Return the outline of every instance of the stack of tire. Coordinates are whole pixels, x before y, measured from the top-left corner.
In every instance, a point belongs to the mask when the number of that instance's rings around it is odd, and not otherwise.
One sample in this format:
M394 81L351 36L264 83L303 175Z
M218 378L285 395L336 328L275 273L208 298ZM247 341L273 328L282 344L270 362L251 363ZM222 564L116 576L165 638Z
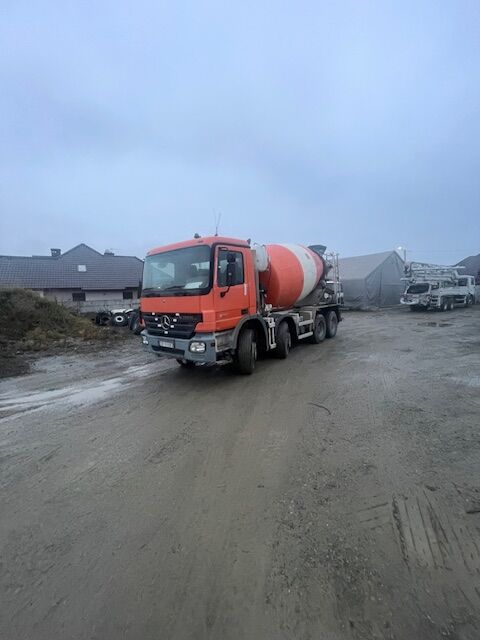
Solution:
M142 329L139 310L133 310L128 312L118 311L113 312L109 311L100 311L95 318L95 324L102 326L112 326L121 327L128 326L131 331L136 335L140 334Z

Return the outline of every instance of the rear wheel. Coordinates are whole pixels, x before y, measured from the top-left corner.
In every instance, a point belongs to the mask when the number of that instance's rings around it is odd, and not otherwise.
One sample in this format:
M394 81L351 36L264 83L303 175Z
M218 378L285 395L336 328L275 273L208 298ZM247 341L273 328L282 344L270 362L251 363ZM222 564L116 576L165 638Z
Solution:
M454 306L454 301L452 300L450 300L449 305L449 310L453 310Z
M332 310L327 313L326 320L326 338L332 338L336 336L338 325L338 319L335 311Z
M255 362L257 358L257 350L254 331L250 328L246 328L241 331L238 341L237 354L237 368L240 373L247 375L249 375L253 373L255 366Z
M308 338L309 342L314 344L318 344L322 342L326 338L327 330L327 326L325 318L321 313L318 313L316 317L314 322L313 335Z
M274 352L275 356L280 359L286 359L288 355L291 348L291 336L290 331L288 325L286 321L282 321L279 326L277 332L276 338L276 342L277 346Z

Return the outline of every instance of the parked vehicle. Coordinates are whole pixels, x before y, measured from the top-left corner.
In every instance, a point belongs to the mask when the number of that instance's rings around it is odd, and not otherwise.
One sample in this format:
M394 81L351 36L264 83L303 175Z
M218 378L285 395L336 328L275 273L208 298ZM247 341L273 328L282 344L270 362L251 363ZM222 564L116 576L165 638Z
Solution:
M335 336L341 316L342 295L340 286L337 256L326 255L324 246L305 247L291 244L276 244L251 247L249 241L214 236L192 240L151 250L145 260L143 286L141 298L141 315L145 328L142 332L143 344L154 353L173 357L183 366L235 363L240 373L249 374L253 372L259 352L271 352L279 358L286 358L293 343L304 340L316 343Z
M407 284L405 291L400 300L401 304L409 306L412 311L423 309L434 309L445 311L452 309L456 305L468 306L475 303L475 280L473 276L460 275L458 271L463 267L443 266L416 262L412 262L405 265L405 280Z

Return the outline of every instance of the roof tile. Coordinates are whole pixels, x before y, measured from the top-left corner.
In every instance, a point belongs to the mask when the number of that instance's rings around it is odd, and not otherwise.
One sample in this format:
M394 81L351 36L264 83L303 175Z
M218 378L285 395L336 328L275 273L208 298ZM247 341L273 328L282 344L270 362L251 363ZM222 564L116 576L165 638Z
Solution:
M130 287L137 287L142 277L143 261L133 256L124 256L104 255L84 244L80 244L58 257L42 256L27 257L13 256L0 256L0 286L7 287L22 287L36 289L66 289L77 288L95 290L118 290ZM86 264L86 272L78 272L78 264Z

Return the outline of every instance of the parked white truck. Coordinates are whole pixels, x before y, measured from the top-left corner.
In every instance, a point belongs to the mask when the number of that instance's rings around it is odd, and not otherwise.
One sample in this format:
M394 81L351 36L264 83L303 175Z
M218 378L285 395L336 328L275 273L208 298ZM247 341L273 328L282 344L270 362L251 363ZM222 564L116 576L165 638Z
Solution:
M434 309L445 311L452 309L456 305L468 306L475 303L475 280L474 276L462 275L458 272L462 267L445 266L415 262L405 264L405 273L406 289L400 300L401 304L409 306L411 310Z

